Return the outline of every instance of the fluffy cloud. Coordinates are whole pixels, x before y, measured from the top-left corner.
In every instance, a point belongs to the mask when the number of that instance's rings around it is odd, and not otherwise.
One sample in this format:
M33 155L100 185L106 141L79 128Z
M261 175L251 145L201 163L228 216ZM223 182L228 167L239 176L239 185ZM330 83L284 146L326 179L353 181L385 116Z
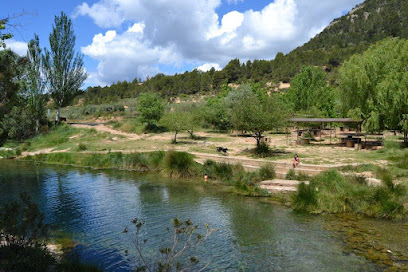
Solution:
M27 50L28 48L27 43L14 40L15 39L10 39L5 41L6 43L6 48L9 48L16 53L21 56L25 56L27 54Z
M125 32L121 34L117 34L115 30L108 31L104 34L99 34L95 35L91 44L81 49L84 54L99 61L96 74L95 72L90 74L90 80L98 81L100 83L110 84L118 80L126 80L131 81L137 77L146 78L146 76L155 74L159 72L159 64L176 64L181 58L177 54L175 49L170 45L166 47L155 46L143 38L144 25L136 23Z
M221 68L219 64L215 63L206 63L202 65L195 68L201 71L206 72L212 69L213 67L216 70L221 70Z
M307 41L319 32L335 18L341 16L342 11L349 10L363 0L324 1L316 0L275 0L259 11L249 10L243 12L231 11L221 17L216 13L221 4L221 0L152 0L148 1L138 0L102 0L90 6L86 2L78 6L74 16L90 16L97 25L109 30L94 36L92 44L82 48L82 52L90 57L99 61L98 69L94 76L102 82L109 83L118 80L131 80L135 77L143 77L159 72L162 65L181 67L185 64L199 63L203 69L207 69L206 63L216 64L220 67L226 64L230 59L239 58L244 61L250 59L271 59L279 52L287 53ZM126 24L133 25L121 34L116 31ZM230 3L238 1L226 0Z

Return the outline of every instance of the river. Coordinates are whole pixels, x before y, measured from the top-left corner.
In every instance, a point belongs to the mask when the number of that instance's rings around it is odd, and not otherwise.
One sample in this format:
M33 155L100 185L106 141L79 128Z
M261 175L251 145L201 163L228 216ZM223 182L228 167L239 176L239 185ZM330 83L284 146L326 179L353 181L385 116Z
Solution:
M29 193L45 215L46 221L56 227L55 233L66 235L76 243L74 249L83 261L100 264L107 271L128 271L133 270L138 261L134 247L128 235L121 233L126 226L131 230L131 220L136 217L144 219L146 223L143 234L148 238L146 250L149 254L155 251L169 239L165 229L170 226L171 218L189 219L201 226L207 223L216 230L199 249L198 253L201 264L209 264L207 271L382 271L376 265L352 253L345 253L343 241L324 227L327 222L326 216L317 216L294 213L291 209L263 202L259 199L240 196L225 192L220 186L202 184L200 181L183 181L170 180L159 176L120 171L94 171L69 167L36 165L29 163L0 160L0 204L18 199L19 194L24 191Z

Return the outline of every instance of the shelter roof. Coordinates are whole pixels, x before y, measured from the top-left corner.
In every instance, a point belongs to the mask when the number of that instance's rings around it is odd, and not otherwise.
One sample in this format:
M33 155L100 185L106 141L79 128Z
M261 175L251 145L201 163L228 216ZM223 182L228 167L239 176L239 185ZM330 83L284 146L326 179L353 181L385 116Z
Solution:
M293 118L289 120L289 121L297 123L362 123L362 120L354 120L350 118Z

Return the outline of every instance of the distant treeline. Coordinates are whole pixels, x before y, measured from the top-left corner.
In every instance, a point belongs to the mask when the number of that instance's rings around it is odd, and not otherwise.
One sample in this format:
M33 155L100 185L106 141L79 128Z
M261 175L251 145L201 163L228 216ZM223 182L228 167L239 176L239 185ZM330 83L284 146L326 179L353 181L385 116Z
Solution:
M87 104L99 104L137 96L140 92L151 91L159 93L162 97L176 96L183 94L191 94L217 92L224 83L263 83L270 82L274 83L285 82L290 82L294 76L300 72L303 66L317 66L324 67L328 73L333 71L352 55L363 52L372 44L389 36L408 38L408 1L402 0L367 0L348 14L334 21L321 33L302 46L297 48L288 54L278 53L273 60L255 60L242 63L237 59L231 60L220 72L213 69L206 72L195 70L171 76L162 74L147 79L141 84L142 79L136 79L132 82L118 82L108 87L89 87L82 95L83 102ZM336 74L333 79L330 83L335 84Z

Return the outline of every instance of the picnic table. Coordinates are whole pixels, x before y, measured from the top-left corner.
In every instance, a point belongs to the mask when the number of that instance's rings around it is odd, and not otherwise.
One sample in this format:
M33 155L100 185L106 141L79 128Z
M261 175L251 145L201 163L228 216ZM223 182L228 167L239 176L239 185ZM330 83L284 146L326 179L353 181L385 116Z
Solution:
M355 144L361 144L361 136L362 136L366 135L362 133L343 133L341 134L347 136L345 137L340 138L341 143L345 144L348 147L355 147Z
M301 145L306 145L310 144L310 141L314 139L310 137L301 137L299 141Z

